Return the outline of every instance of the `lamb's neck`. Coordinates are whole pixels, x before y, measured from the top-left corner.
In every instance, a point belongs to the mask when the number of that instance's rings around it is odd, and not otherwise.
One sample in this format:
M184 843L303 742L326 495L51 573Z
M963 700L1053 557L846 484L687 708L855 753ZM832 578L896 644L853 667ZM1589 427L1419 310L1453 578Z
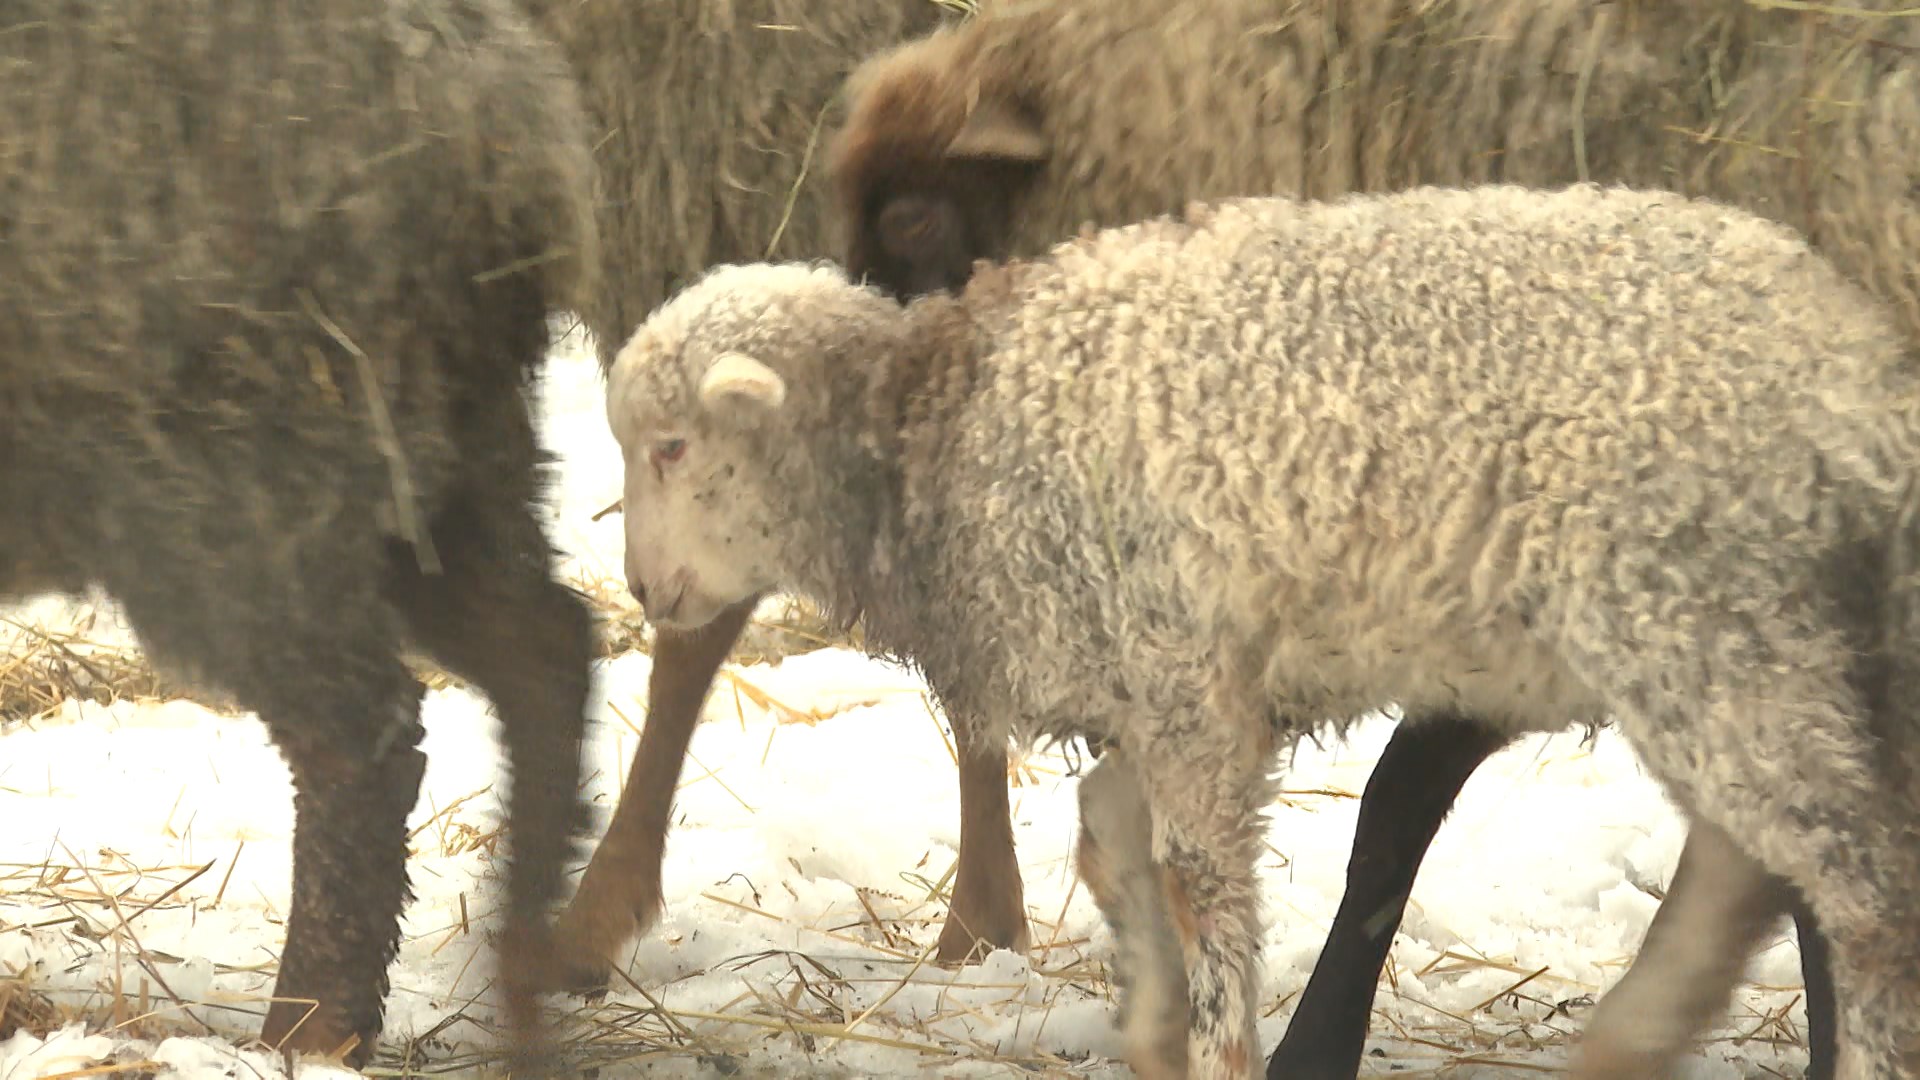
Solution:
M898 519L889 522L874 539L864 566L860 568L857 586L867 640L888 653L922 659L956 629L961 613L951 605L957 591L951 586L942 547L935 539L913 536Z
M870 597L887 587L877 580L872 569L882 534L892 532L893 501L888 495L899 485L879 458L858 443L857 433L820 426L805 446L790 446L773 477L771 486L788 500L780 512L786 556L781 578L783 586L820 606L829 619L845 627L862 616Z
M860 533L847 547L850 591L859 600L869 640L891 652L916 656L948 646L946 630L955 629L968 590L950 574L947 480L954 473L947 459L978 384L985 347L982 326L970 304L940 295L916 301L907 310L909 329L897 351L872 373L863 390L869 430L858 440L873 470L858 486Z

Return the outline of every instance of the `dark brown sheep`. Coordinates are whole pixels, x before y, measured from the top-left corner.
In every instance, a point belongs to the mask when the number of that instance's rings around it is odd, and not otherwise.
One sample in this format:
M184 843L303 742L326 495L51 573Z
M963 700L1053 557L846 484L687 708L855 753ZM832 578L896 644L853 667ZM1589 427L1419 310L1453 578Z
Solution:
M501 981L516 1048L535 1049L544 949L538 927L574 851L591 626L582 604L549 577L550 549L534 513L540 460L522 386L546 353L550 311L571 307L597 261L584 116L561 57L508 0L338 0L320 5L163 0L124 4L5 0L0 5L0 382L0 595L102 587L120 603L157 666L257 712L291 767L296 813L291 916L263 1039L291 1051L335 1053L360 1066L375 1048L407 886L405 822L424 770L419 686L401 656L416 649L480 686L499 712L512 779Z

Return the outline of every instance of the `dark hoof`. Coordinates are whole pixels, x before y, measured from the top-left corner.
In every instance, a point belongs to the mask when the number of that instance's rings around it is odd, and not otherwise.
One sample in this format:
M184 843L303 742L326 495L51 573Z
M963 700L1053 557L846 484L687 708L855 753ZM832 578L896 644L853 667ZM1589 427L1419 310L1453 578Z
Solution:
M269 1008L260 1039L265 1045L286 1056L303 1055L338 1062L356 1071L363 1071L371 1062L377 1036L375 1031L355 1032L336 1011L323 1006L316 1008L309 1002L275 1001Z

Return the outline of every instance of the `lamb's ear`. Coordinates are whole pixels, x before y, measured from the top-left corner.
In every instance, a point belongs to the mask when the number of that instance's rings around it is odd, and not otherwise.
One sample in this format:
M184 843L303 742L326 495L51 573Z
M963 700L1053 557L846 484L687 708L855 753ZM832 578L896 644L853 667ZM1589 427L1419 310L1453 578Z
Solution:
M994 159L1024 164L1039 164L1051 154L1051 144L1037 125L1007 104L985 99L970 114L946 151L948 158Z
M699 397L705 407L717 410L724 407L729 398L738 398L772 409L777 409L784 401L786 386L780 375L760 361L743 353L727 352L716 358L708 369L699 386Z

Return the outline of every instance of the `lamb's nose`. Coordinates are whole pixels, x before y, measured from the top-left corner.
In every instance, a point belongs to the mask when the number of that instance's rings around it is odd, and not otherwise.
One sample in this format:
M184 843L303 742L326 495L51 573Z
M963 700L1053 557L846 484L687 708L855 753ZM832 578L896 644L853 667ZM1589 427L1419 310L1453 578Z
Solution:
M629 578L629 592L644 610L646 604L646 592L644 584L636 578Z

